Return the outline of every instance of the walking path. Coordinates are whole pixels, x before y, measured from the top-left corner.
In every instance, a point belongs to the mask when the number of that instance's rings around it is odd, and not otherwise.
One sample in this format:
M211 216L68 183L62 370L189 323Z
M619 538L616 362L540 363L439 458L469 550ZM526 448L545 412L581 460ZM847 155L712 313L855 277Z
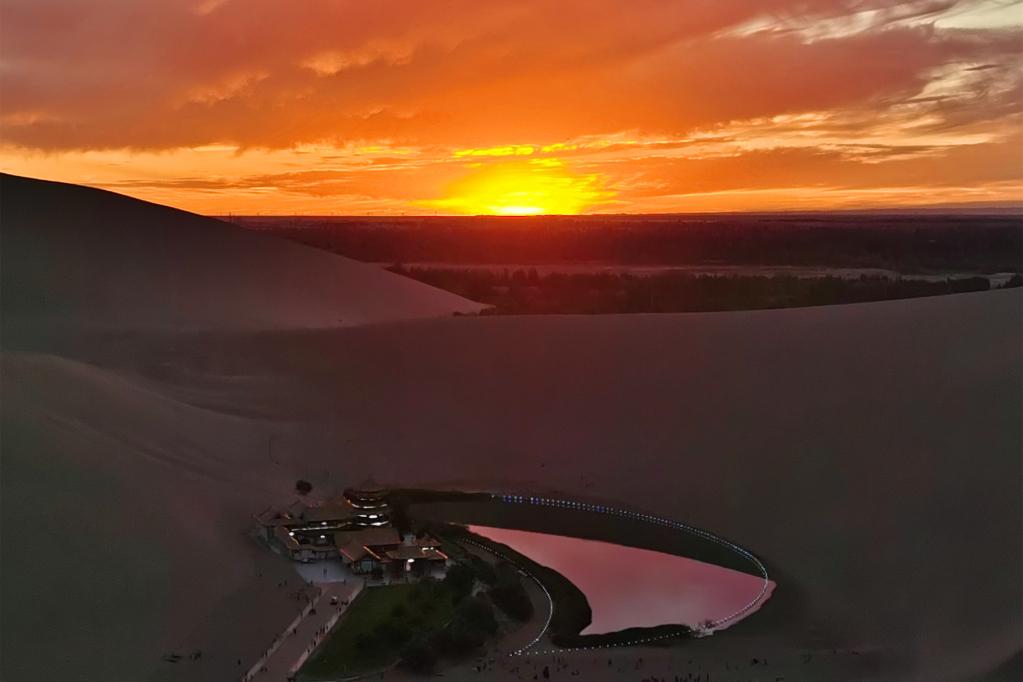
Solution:
M344 582L320 583L321 594L306 613L279 636L267 657L257 662L242 680L256 682L284 682L300 667L334 626L349 604L363 590L364 584L360 578ZM338 604L332 606L330 602L333 597L337 598Z

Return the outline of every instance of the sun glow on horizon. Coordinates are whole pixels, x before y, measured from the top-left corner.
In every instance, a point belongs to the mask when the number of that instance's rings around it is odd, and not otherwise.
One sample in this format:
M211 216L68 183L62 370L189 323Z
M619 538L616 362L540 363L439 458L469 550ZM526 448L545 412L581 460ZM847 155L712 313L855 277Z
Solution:
M470 215L501 215L514 216L558 214L569 215L583 213L595 206L606 203L615 193L606 188L604 178L598 174L578 174L571 171L560 160L548 158L478 165L467 175L451 184L447 189L445 198L426 201L423 205L438 210Z
M541 0L435 4L403 0L354 4L332 0L256 3L239 0L153 0L149 2L92 2L84 14L81 0L12 1L19 7L0 22L3 100L0 106L0 172L95 186L204 214L349 215L469 214L508 215L866 209L935 206L1018 206L1023 196L1020 60L1023 0L792 0L698 3Z

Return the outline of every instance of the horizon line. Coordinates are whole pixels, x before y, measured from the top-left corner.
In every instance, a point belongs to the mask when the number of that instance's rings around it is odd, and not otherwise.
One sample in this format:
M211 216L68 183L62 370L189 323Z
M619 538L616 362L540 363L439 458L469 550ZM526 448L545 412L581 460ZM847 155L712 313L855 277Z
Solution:
M1023 217L1023 202L1010 204L969 204L933 205L909 207L844 208L836 209L774 209L739 211L693 211L598 213L509 215L505 214L407 213L263 213L234 212L201 214L213 218L322 218L345 219L388 218L419 219L477 219L482 218L515 221L539 220L548 218L565 219L596 218L651 218L735 216L787 216L810 215L922 215Z

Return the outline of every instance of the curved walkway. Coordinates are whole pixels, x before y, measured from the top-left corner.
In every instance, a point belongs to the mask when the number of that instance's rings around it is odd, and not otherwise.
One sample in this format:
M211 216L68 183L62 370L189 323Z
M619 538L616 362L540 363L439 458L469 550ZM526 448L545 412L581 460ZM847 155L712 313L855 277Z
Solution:
M763 584L758 594L748 603L732 613L709 623L710 628L717 628L743 617L762 603L770 589L770 579L766 567L754 554L730 541L707 531L664 517L615 507L559 498L491 493L492 499L505 503L530 505L591 512L621 517L677 530L717 544L735 553L750 563L763 579ZM654 637L642 638L627 642L587 647L577 647L573 650L586 650L642 644L674 637L674 634ZM552 652L531 650L545 634L550 622L549 617L542 632L529 644L509 655L528 655ZM539 580L527 572L523 572L539 584ZM555 649L555 651L570 651L574 649ZM549 600L551 595L543 588Z

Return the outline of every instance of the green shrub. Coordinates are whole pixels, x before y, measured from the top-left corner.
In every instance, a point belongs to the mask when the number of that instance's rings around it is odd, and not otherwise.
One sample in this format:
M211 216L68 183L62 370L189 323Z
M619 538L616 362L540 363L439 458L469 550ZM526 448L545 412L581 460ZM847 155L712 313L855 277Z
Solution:
M506 562L501 562L495 572L495 585L488 591L488 595L496 606L513 619L522 622L528 621L532 617L534 610L533 604L523 584L520 572L512 565Z
M405 647L401 654L401 665L410 671L422 674L427 674L432 673L436 666L438 658L437 654L428 642L418 640L412 642Z
M445 584L457 598L467 595L472 589L475 579L474 571L467 565L463 563L457 563L448 569L447 573L444 579Z
M406 624L392 620L387 620L377 625L374 629L374 635L380 639L392 645L402 644L411 638L411 632Z
M521 584L513 585L497 586L491 589L488 594L496 606L511 618L520 622L526 622L533 616L534 610L533 604L524 588Z
M466 599L457 607L454 619L454 624L464 624L467 629L489 635L496 633L498 627L491 602L484 597L479 596Z
M498 575L492 565L476 555L469 555L468 559L468 563L473 572L476 579L487 585L495 585L498 581Z
M361 632L356 637L356 646L360 649L368 651L376 648L378 644L377 638L371 632Z

